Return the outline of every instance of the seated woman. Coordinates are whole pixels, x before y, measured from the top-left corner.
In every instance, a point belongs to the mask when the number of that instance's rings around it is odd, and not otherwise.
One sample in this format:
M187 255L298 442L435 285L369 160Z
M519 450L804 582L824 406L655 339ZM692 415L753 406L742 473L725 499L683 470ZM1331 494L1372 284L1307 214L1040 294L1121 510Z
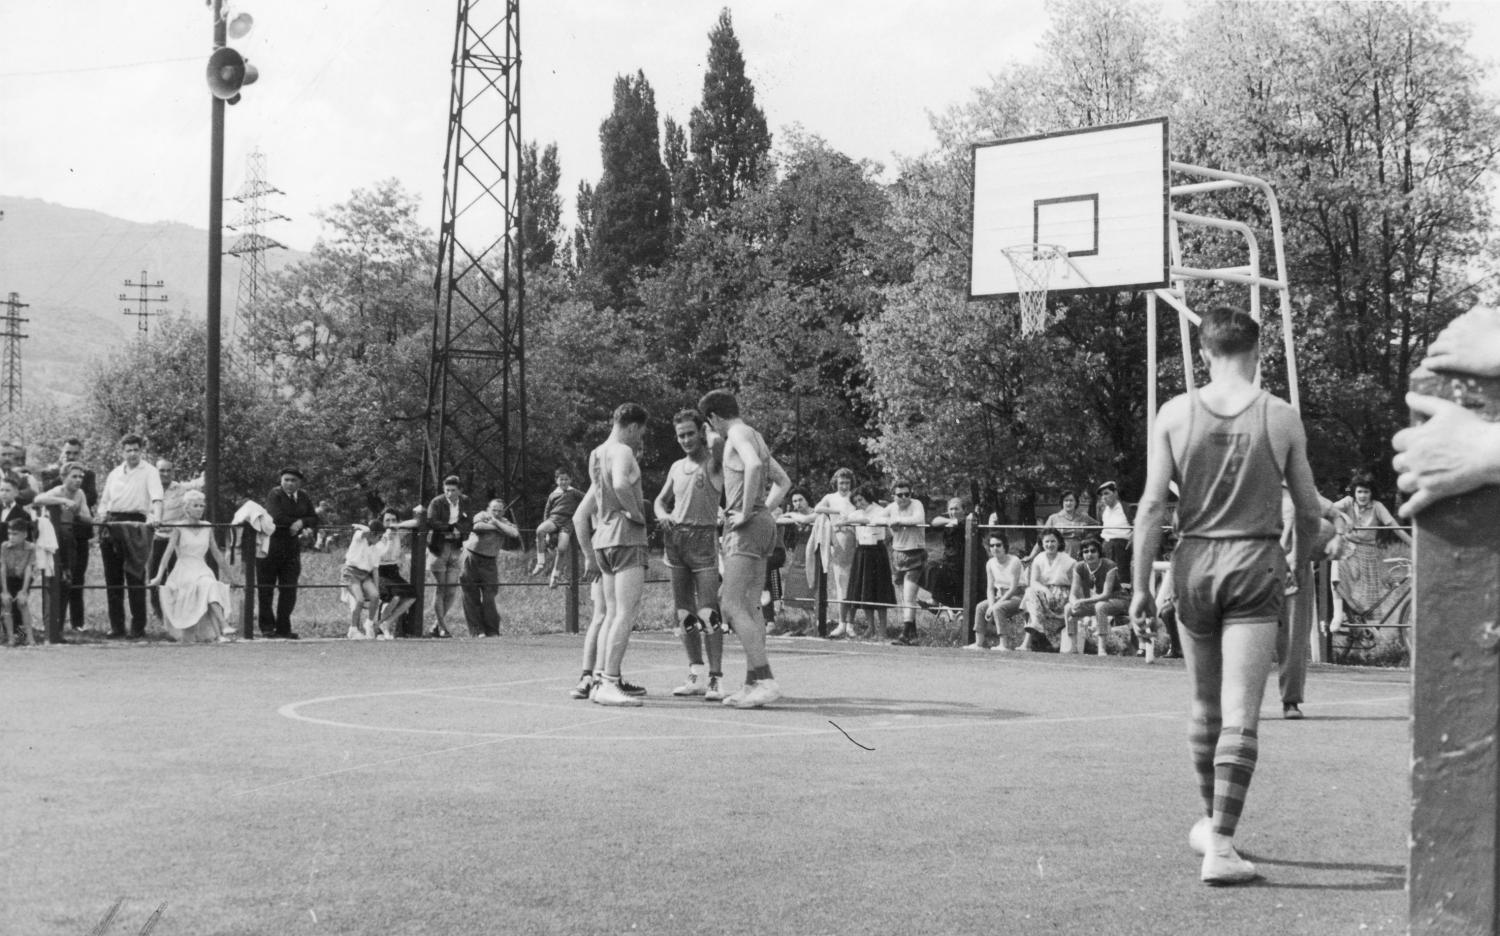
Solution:
M1330 506L1338 514L1337 528L1342 535L1343 557L1334 566L1334 594L1331 631L1342 630L1347 600L1360 613L1373 613L1386 596L1384 555L1378 539L1378 528L1394 528L1394 535L1410 546L1412 541L1390 512L1375 496L1373 477L1367 474L1356 474L1348 486L1348 495Z
M1049 650L1056 635L1065 631L1065 613L1070 600L1073 568L1077 562L1063 550L1064 538L1057 529L1049 527L1043 529L1038 540L1043 550L1032 560L1025 603L1028 619L1020 650Z
M874 492L867 485L854 492L852 499L854 511L847 516L847 522L854 524L855 547L845 601L852 614L858 610L864 610L867 620L872 620L872 631L875 639L882 639L887 631L889 608L895 604L895 593L891 567L885 544L887 534L885 509L874 501Z
M1128 604L1120 588L1117 564L1103 556L1102 543L1091 536L1080 545L1082 559L1074 565L1069 601L1065 610L1065 630L1061 652L1083 653L1086 634L1078 629L1079 622L1092 619L1098 656L1107 656L1107 641L1111 619L1128 611Z
M986 565L986 599L978 603L975 611L974 628L975 639L963 649L990 649L1007 650L1005 622L1021 610L1027 583L1026 571L1020 559L1010 552L1007 538L1000 531L991 531L986 538L991 556Z

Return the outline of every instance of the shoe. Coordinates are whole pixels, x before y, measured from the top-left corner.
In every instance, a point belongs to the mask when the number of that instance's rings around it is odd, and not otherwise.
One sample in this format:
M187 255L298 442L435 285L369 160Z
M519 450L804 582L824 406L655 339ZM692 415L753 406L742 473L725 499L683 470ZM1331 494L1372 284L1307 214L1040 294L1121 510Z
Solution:
M619 687L626 695L634 697L642 697L647 695L646 688L629 682L622 677L619 681Z
M723 690L721 684L721 677L715 676L709 676L707 687L704 693L704 700L710 702L718 701L722 702L726 698L726 694Z
M120 640L127 639L128 635L123 632L110 631L106 636L106 640Z
M845 624L841 624L828 634L828 639L839 639L852 636Z
M1211 851L1204 856L1201 868L1200 879L1211 886L1230 886L1249 882L1259 877L1255 865L1239 856L1232 846L1226 846L1226 851Z
M706 685L697 673L690 673L684 684L671 690L673 696L682 697L702 695L706 694Z
M595 684L592 676L583 676L575 687L569 691L569 698L576 700L585 700L589 698Z
M745 687L738 693L723 700L723 704L742 709L758 708L778 700L783 696L774 679L762 679Z
M545 559L539 558L530 570L530 574L534 576L542 574L545 569Z
M961 649L969 651L980 651L990 649L980 642L975 642L964 645Z
M1304 716L1300 709L1299 704L1295 703L1288 703L1283 705L1283 718L1289 720L1302 720Z
M363 635L359 628L353 625L351 625L348 630L346 637L351 640L363 639Z
M443 624L437 624L423 636L431 638L440 638L444 639L451 638L452 635Z
M626 694L619 683L609 680L602 680L591 695L591 701L597 704L616 707L639 706L643 704L639 698Z
M891 641L891 645L898 646L916 646L916 640L908 635L903 635Z
M1193 852L1201 856L1207 854L1210 848L1212 840L1212 821L1210 817L1204 815L1191 828L1188 838L1189 845Z
M300 639L299 635L294 632L288 631L283 632L278 632L276 636L278 639L291 640L296 640Z

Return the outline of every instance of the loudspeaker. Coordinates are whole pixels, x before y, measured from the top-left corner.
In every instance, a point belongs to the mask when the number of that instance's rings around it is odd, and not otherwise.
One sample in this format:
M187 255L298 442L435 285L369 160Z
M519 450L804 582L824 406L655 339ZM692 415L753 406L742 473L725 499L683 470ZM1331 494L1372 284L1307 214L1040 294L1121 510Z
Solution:
M235 49L228 47L222 47L215 50L209 60L207 68L207 80L210 90L214 97L233 103L238 100L238 92L242 86L252 84L258 79L258 70L250 64Z

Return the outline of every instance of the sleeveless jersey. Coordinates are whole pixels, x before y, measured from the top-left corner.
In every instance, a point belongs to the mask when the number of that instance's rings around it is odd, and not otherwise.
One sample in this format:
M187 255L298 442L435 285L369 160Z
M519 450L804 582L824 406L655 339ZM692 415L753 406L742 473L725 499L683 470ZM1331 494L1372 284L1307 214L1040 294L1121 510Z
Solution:
M690 458L683 458L673 465L670 476L672 486L673 506L670 516L675 524L696 527L717 527L722 488L715 483L708 462L699 463Z
M1277 462L1269 433L1267 411L1280 401L1264 391L1234 416L1221 416L1208 408L1197 393L1190 394L1187 443L1174 472L1181 496L1177 513L1180 536L1205 539L1279 539L1282 529L1282 466Z
M605 455L610 442L591 451L588 465L591 482L596 492L596 505L593 519L594 527L592 545L597 549L619 546L643 546L647 544L647 534L645 525L630 519L627 509L612 485ZM629 494L635 503L628 505L643 517L643 495L639 476Z
M769 465L771 458L769 450L760 434L746 426L751 438L752 446L763 462L760 490L753 492L745 492L745 467L737 453L726 447L724 462L724 487L726 494L725 504L727 509L740 511L747 514L763 510L770 487Z

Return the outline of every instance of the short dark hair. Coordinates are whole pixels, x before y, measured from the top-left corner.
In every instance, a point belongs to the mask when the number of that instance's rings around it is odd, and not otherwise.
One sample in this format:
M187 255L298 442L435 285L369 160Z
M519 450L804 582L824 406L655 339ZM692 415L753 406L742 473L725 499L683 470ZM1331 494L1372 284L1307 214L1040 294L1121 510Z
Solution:
M1372 495L1376 494L1376 489L1373 476L1367 472L1359 471L1352 475L1347 487L1347 492L1352 495L1356 489L1362 487L1371 491Z
M904 487L909 489L912 488L912 484L905 478L899 477L893 481L891 487L892 491L898 488Z
M1038 537L1038 543L1041 543L1049 536L1055 537L1061 550L1066 544L1066 539L1058 529L1051 526L1042 528Z
M1091 536L1083 540L1079 547L1080 554L1083 550L1092 549L1098 551L1102 556L1103 552L1102 542L1099 538Z
M65 480L74 470L87 474L87 470L84 463L74 461L68 462L60 466L58 475L59 481Z
M998 539L1001 543L1003 548L1009 550L1009 544L1008 537L1002 531L996 530L988 532L987 542Z
M715 416L726 419L731 419L739 417L740 413L738 402L733 392L726 388L717 388L703 395L698 404L699 411L707 418Z
M12 532L29 532L32 527L32 522L29 517L22 515L18 515L7 522L8 530Z
M799 487L793 489L788 493L787 498L788 501L795 496L801 495L805 500L812 501L805 489Z
M1227 306L1219 306L1210 310L1202 316L1199 330L1201 347L1215 355L1238 355L1257 350L1259 346L1260 326L1249 314L1239 309Z
M623 403L616 408L613 414L613 423L618 426L635 425L645 425L649 418L647 411L638 403Z
M877 496L878 492L873 484L865 484L860 486L852 492L851 496L858 496L862 497L871 504L877 503Z
M461 479L456 475L449 475L444 478L442 482L444 486L451 484L455 486L461 486Z
M672 423L674 427L678 424L685 422L692 421L701 429L706 421L700 411L694 408L686 408L676 412L672 418Z
M573 476L572 470L565 466L560 466L554 470L554 478L566 476L571 479Z
M119 444L123 447L129 445L144 446L144 440L140 435L133 433L129 433L122 437Z
M61 444L64 446L76 446L80 448L84 447L81 439L77 437L70 437L63 440Z

